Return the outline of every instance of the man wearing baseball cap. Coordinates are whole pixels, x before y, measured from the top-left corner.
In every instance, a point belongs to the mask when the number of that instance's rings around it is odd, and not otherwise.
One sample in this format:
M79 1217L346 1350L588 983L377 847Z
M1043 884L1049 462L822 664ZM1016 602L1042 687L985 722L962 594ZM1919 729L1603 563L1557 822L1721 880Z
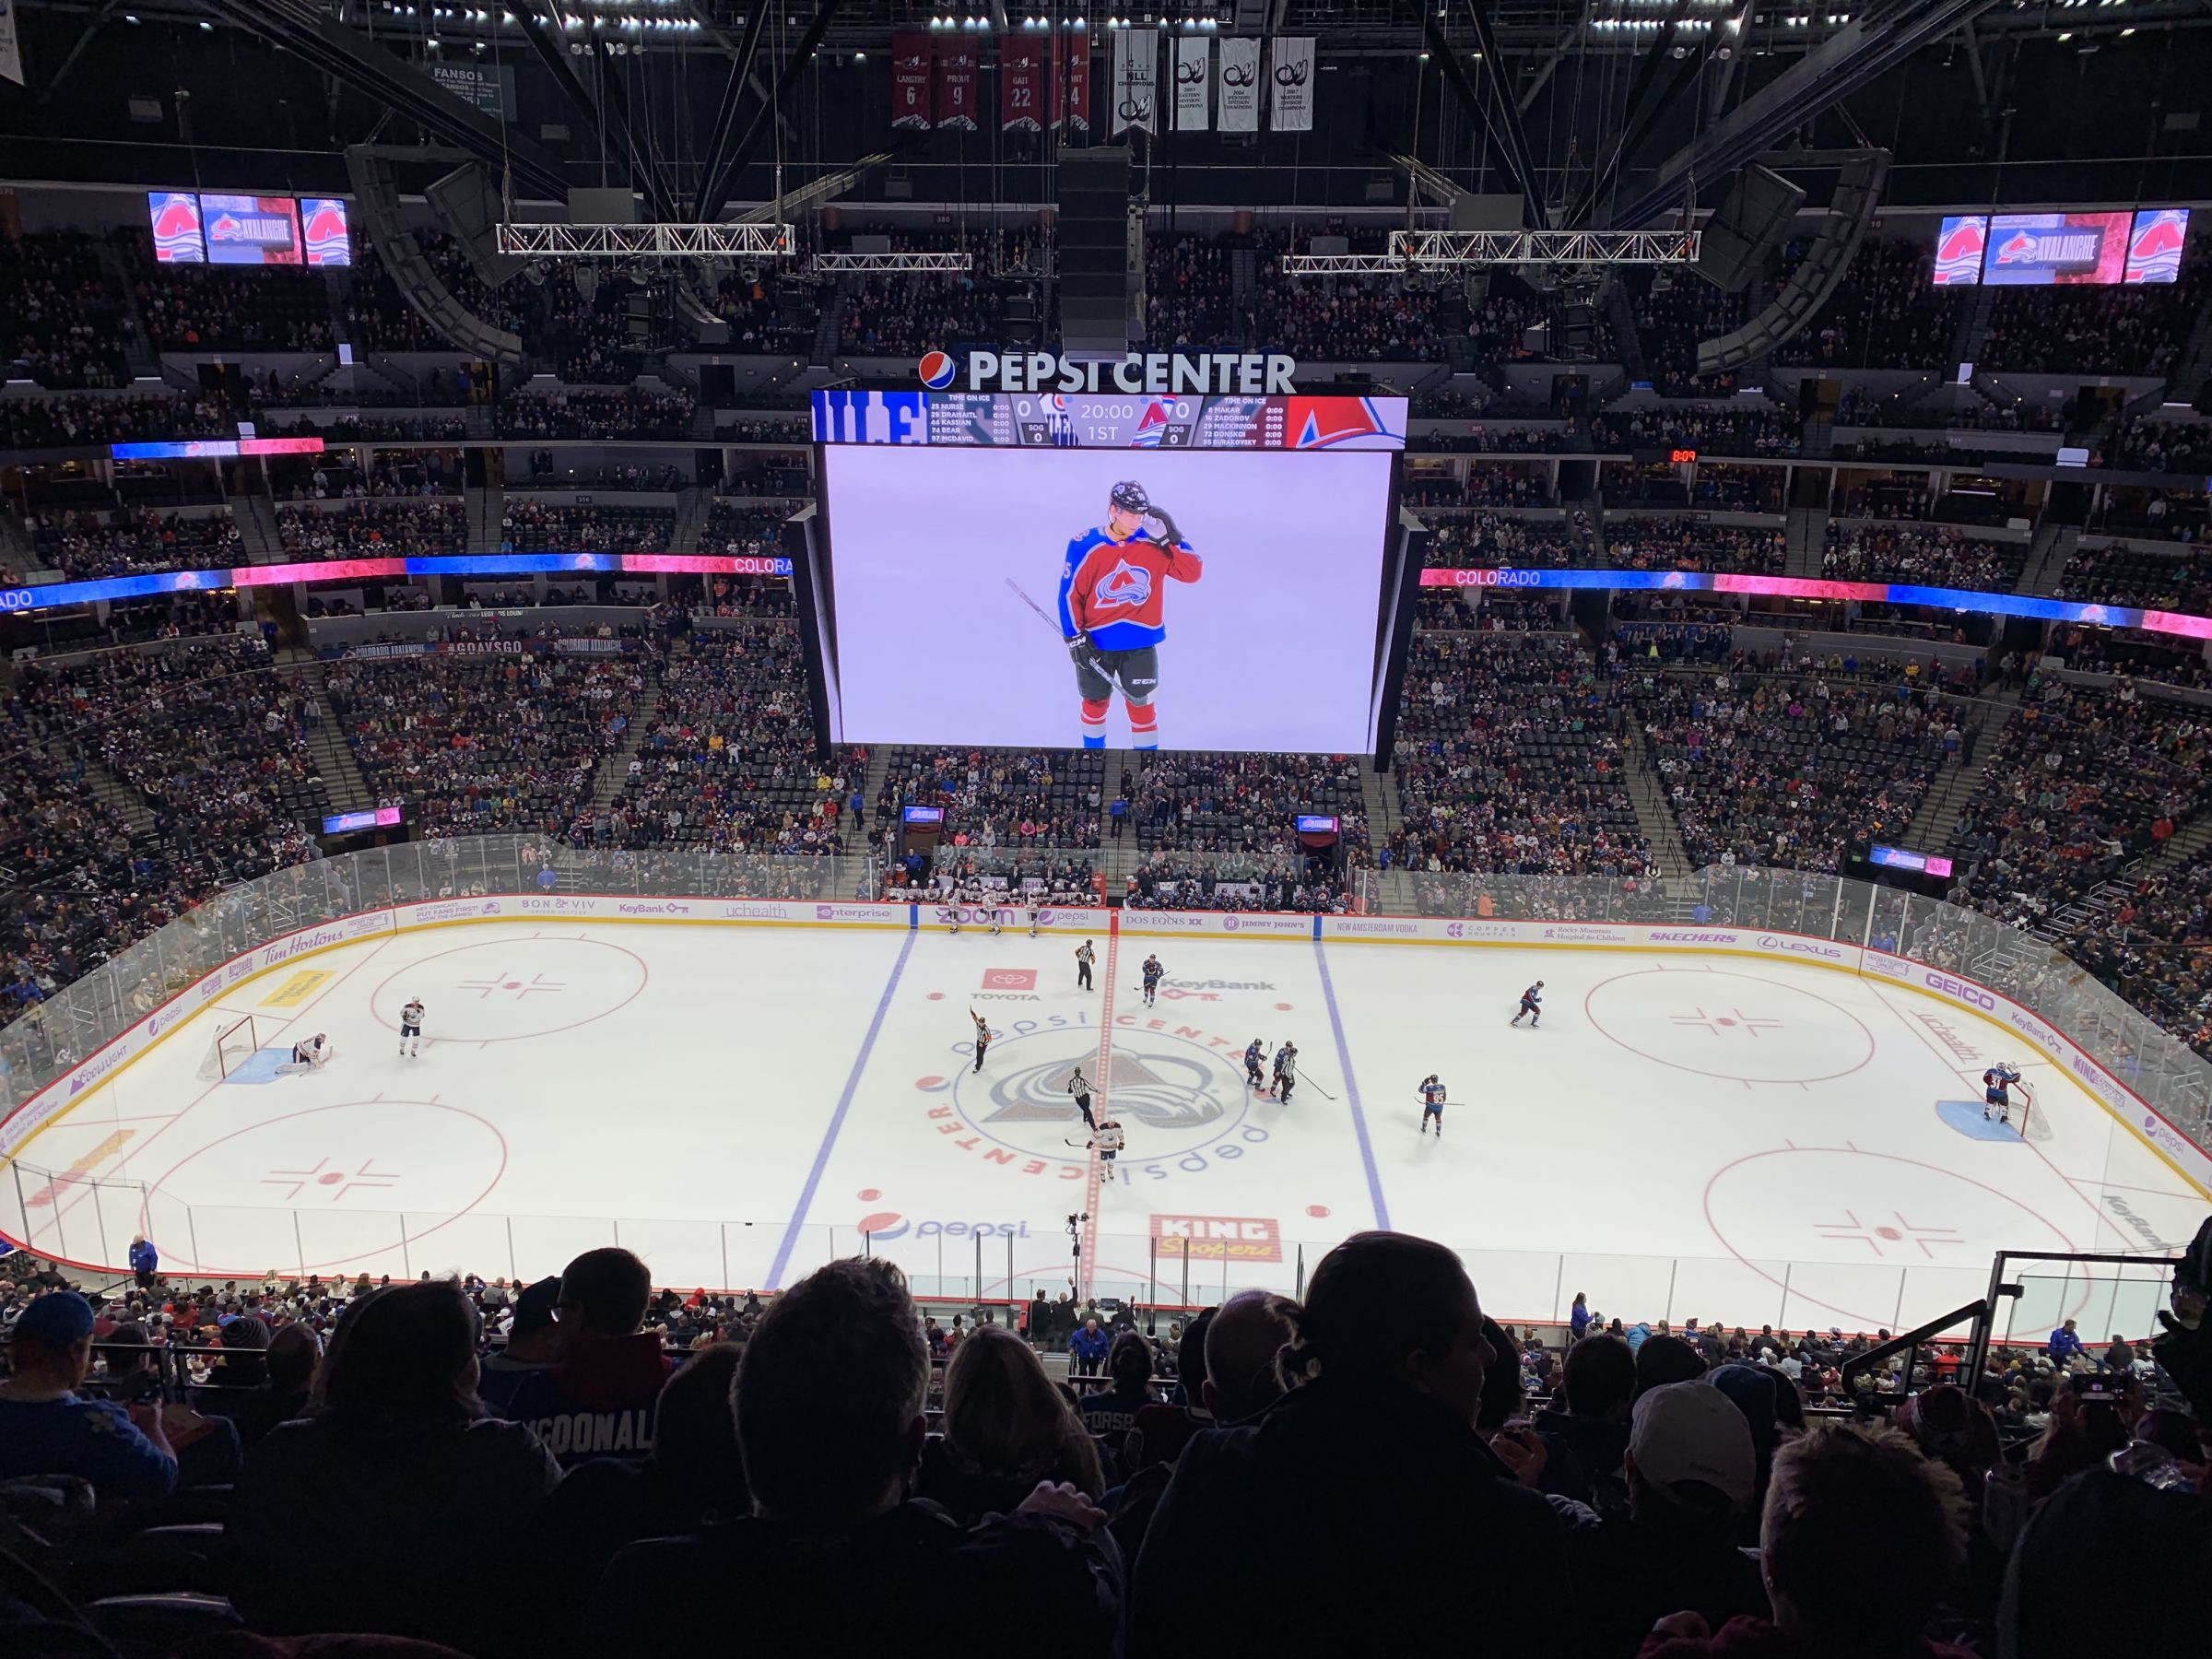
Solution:
M1756 1492L1757 1463L1748 1425L1736 1405L1705 1381L1688 1381L1651 1387L1635 1399L1624 1465L1629 1508L1571 1535L1577 1582L1591 1586L1591 1653L1632 1653L1656 1619L1689 1607L1699 1611L1714 1630L1738 1615L1766 1616L1767 1601L1758 1570L1736 1547Z
M158 1401L129 1408L113 1402L84 1398L76 1392L89 1371L94 1314L85 1297L72 1290L58 1290L29 1302L13 1327L8 1349L10 1374L0 1385L0 1479L43 1474L70 1474L88 1480L101 1499L159 1495L170 1491L177 1481L177 1460L160 1423Z

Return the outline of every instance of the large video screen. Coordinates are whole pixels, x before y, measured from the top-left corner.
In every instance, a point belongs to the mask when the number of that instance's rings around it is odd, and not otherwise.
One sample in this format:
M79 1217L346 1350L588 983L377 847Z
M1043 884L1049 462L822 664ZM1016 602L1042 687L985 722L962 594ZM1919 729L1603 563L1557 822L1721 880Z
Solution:
M148 196L149 222L156 261L159 263L206 263L199 199L195 194L181 192L149 192Z
M1940 220L1931 279L1935 286L1970 285L2028 286L2168 284L2177 280L2188 233L2189 208L2169 207L2124 212L2065 212L1952 216Z
M255 196L203 193L200 198L208 260L214 264L297 265L302 263L297 201L290 196Z
M309 197L300 199L302 240L308 266L348 266L352 265L347 204L343 199Z
M1370 748L1392 468L1389 453L1100 451L829 444L824 449L829 560L825 579L833 741L1075 747L1089 737L1116 747L1357 753ZM1170 559L1158 542L1163 512L1184 544ZM1080 628L1089 646L1073 651L1066 636ZM1148 511L1116 509L1116 495Z

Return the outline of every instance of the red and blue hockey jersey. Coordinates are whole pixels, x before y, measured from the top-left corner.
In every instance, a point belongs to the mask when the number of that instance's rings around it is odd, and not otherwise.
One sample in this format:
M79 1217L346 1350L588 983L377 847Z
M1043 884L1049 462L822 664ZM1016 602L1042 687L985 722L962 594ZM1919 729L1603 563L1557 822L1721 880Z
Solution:
M1071 640L1085 630L1100 651L1125 651L1158 645L1164 638L1164 583L1170 580L1195 583L1202 574L1202 560L1182 543L1176 544L1171 559L1168 549L1143 532L1116 543L1103 528L1093 528L1070 541L1059 589L1059 610L1064 637Z

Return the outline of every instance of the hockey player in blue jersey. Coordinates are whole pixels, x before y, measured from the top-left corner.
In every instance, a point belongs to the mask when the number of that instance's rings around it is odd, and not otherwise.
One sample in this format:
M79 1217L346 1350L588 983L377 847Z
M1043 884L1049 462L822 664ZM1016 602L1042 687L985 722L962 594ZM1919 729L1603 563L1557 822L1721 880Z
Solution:
M1418 1089L1424 1107L1420 1132L1428 1133L1430 1121L1434 1120L1436 1135L1441 1139L1444 1106L1446 1101L1446 1090L1436 1074L1431 1074L1420 1083Z
M2021 1082L2021 1073L2008 1061L2000 1061L1983 1073L1985 1090L1984 1120L1991 1120L1993 1110L1996 1112L1995 1122L2009 1124L2010 1086Z
M1255 1091L1265 1092L1266 1085L1263 1072L1264 1046L1261 1039L1254 1038L1244 1053L1244 1062L1249 1087Z
M1204 567L1168 513L1150 500L1142 483L1128 479L1112 487L1106 524L1070 539L1058 591L1058 621L1077 676L1082 744L1086 748L1104 748L1107 715L1113 692L1119 688L1129 718L1132 747L1144 751L1159 747L1158 717L1154 700L1159 682L1158 648L1165 640L1164 599L1168 582L1198 582Z
M1539 980L1523 993L1520 1001L1519 1010L1509 1024L1518 1027L1523 1018L1528 1018L1531 1029L1536 1029L1540 1020L1541 1006L1541 994L1546 982Z
M1148 955L1142 965L1142 987L1145 1002L1147 1006L1154 1006L1158 988L1164 975L1164 968L1156 956Z

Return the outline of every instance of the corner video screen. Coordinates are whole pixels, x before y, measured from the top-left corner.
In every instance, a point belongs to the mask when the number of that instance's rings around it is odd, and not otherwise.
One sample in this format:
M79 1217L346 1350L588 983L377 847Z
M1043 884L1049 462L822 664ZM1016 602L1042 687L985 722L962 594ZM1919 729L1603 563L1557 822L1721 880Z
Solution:
M1393 465L1391 453L964 449L833 444L824 446L828 554L816 595L830 666L832 741L1073 747L1089 738L1117 747L1363 754L1371 747ZM1169 559L1159 541L1164 512L1184 547ZM1092 649L1073 652L1067 636L1082 627Z
M1931 277L1934 286L2094 286L2170 284L2177 281L2189 229L2189 208L2167 207L2126 211L2065 212L1952 216L1940 222Z

